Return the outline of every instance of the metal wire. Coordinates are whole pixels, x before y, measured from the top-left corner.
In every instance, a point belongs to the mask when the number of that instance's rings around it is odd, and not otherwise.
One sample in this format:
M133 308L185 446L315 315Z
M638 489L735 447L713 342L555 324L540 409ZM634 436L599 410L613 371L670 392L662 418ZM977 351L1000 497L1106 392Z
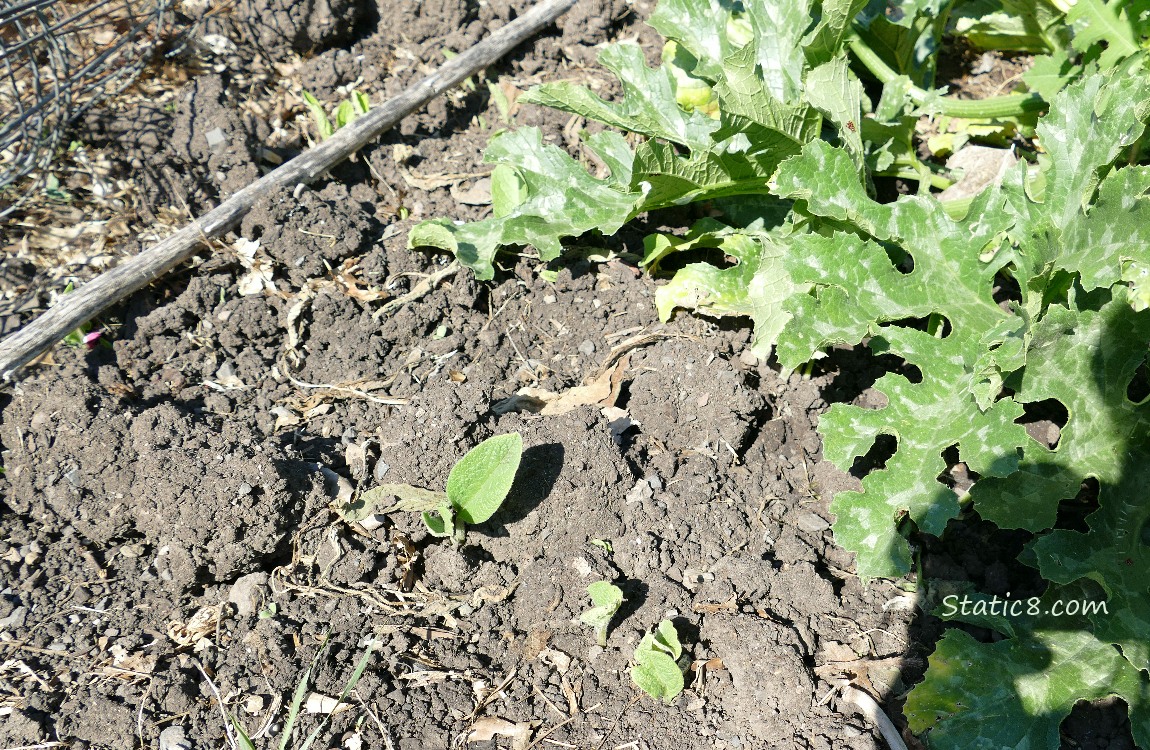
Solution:
M0 0L0 189L39 168L46 167L57 152L69 123L100 98L117 93L131 83L151 58L170 21L172 0L96 0L88 2L66 2L62 0ZM0 209L0 217L14 208Z

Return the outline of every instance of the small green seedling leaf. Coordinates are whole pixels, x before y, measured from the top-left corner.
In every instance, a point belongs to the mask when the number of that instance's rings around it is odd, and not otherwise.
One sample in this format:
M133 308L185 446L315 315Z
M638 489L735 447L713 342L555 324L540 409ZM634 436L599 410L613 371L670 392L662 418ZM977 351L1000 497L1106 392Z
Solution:
M613 546L608 540L600 539L590 539L588 544L601 548L608 554L613 554Z
M325 636L311 662L302 675L300 680L295 689L286 720L283 727L278 745L278 750L286 750L291 740L292 731L297 720L305 697L311 676L331 639L330 630Z
M683 673L677 662L682 651L673 622L664 619L659 625L655 632L645 636L637 647L633 657L634 663L631 669L632 678L636 685L653 698L660 699L669 704L684 688Z
M379 645L378 641L371 641L338 698L332 711L326 714L320 722L307 737L300 750L308 750L314 743L335 714L340 705L346 703L348 698L357 685Z
M517 432L488 438L465 455L453 468L447 481L446 492L458 522L462 524L476 524L488 520L500 506L511 488L522 454L522 438Z
M334 132L334 127L329 119L323 106L313 95L305 90L300 94L308 107L316 126L321 141L330 137Z
M382 484L360 494L349 502L333 506L345 522L356 523L374 515L400 511L419 512L430 534L437 537L451 537L457 545L463 542L466 525L487 521L504 501L514 480L522 454L522 438L517 432L489 438L467 453L452 469L447 482L446 492L430 490L403 483ZM436 332L439 338L446 334L446 326ZM399 501L388 504L393 497Z
M673 624L670 620L664 620L660 622L654 635L657 647L669 653L674 659L678 660L682 653L681 645L678 639L677 632Z
M254 743L235 715L228 711L227 716L236 734L236 745L239 750L256 750Z
M593 627L597 638L598 645L605 648L606 644L608 626L611 620L619 609L624 599L621 589L606 581L598 581L589 585L587 590L594 604L592 608L584 612L579 618L581 623Z
M369 96L353 89L350 94L350 98L357 115L367 114L371 108Z
M491 81L486 82L491 101L496 105L501 120L506 124L510 124L510 119L511 103L503 89L498 83Z
M354 103L350 100L345 100L337 107L335 115L335 128L340 129L355 119L357 112Z
M446 502L435 511L436 515L426 511L421 514L422 519L431 535L440 538L455 537L457 533L454 509L449 502Z

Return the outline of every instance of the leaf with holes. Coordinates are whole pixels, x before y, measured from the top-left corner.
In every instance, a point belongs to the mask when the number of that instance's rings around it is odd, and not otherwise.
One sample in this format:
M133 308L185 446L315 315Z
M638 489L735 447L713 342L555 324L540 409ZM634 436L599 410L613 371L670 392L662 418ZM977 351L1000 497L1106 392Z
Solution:
M893 435L898 443L886 465L864 476L861 492L841 492L834 500L836 538L857 554L860 577L905 572L910 555L899 526L938 534L959 509L958 498L939 478L947 466L941 455L952 447L977 479L969 494L982 518L1038 533L1026 557L1054 584L1049 597L1094 587L1108 606L1072 621L1059 617L1012 623L1009 640L983 645L955 633L945 637L907 708L912 725L936 747L968 747L972 740L996 747L1023 747L1039 738L1057 739L1058 725L1077 701L1117 695L1127 701L1138 738L1150 739L1146 673L1150 668L1150 559L1144 539L1150 516L1144 488L1150 485L1150 403L1128 399L1128 387L1148 355L1150 322L1138 271L1150 260L1150 235L1146 229L1148 170L1119 162L1144 129L1146 82L1092 75L1060 92L1038 132L1051 157L1032 178L1021 168L976 198L963 221L951 221L934 200L904 197L882 206L869 199L846 152L815 142L780 167L778 194L790 199L817 232L794 235L786 259L791 281L810 292L792 297L778 348L780 362L793 368L827 345L868 343L873 352L897 354L907 362L903 373L888 373L874 384L886 403L876 410L837 404L821 420L825 454L845 470L870 450L879 434ZM1053 450L1026 436L1017 422L1026 404L1059 401L1069 416ZM1087 531L1052 528L1062 502L1074 499L1087 479L1098 482L1098 509L1086 517ZM1017 284L1016 298L1002 303L994 294L1005 278ZM994 662L997 670L970 670L975 664Z
M1089 533L1060 529L1041 536L1034 545L1039 570L1047 580L1066 584L1085 578L1098 582L1106 592L1111 612L1094 620L1094 634L1120 646L1127 660L1139 669L1150 670L1150 551L1144 542L1143 531L1150 522L1150 505L1145 500L1145 488L1150 486L1150 450L1144 438L1150 433L1150 403L1131 403L1126 392L1150 344L1150 311L1135 312L1119 287L1115 299L1097 311L1054 308L1035 327L1029 359L1016 398L1030 403L1056 398L1070 414L1055 451L1032 442L1027 447L1018 472L1004 479L977 482L971 493L982 516L1004 527L1041 531L1054 525L1059 500L1074 498L1085 479L1098 481L1100 509L1088 517Z
M613 233L635 213L643 194L629 188L631 153L621 136L607 131L587 140L587 145L612 170L603 180L593 176L559 147L544 144L538 128L526 128L502 134L493 140L485 153L485 160L514 169L514 177L522 182L513 192L502 184L499 189L502 204L491 218L462 225L442 218L416 225L408 237L409 247L436 247L451 252L480 279L491 279L494 274L493 260L499 248L514 245L532 245L544 260L554 259L561 251L559 239L597 229L608 234Z
M888 402L879 410L837 404L820 421L827 457L846 471L883 434L894 436L898 447L886 467L865 477L861 492L839 493L834 502L836 539L858 555L858 574L864 578L899 575L909 570L910 550L897 528L904 515L927 533L940 534L959 509L954 493L935 478L948 469L942 454L953 445L971 469L983 475L1006 476L1018 468L1014 455L1028 439L1023 428L1013 422L1023 414L1021 406L1007 399L979 407L993 339L987 333L1006 329L1011 317L993 298L993 280L1001 264L980 260L983 251L1008 228L1009 216L992 208L996 196L988 192L973 206L967 221L952 221L935 200L908 197L886 206L868 199L851 158L843 151L817 141L781 167L777 183L781 195L804 201L812 216L850 224L871 238L850 232L796 234L786 257L792 283L812 291L791 297L786 307L791 319L779 340L779 362L794 369L831 344L857 344L870 337L872 350L897 354L922 373L919 382L894 372L884 376L873 386ZM881 242L898 245L914 268L907 272L895 264ZM933 318L941 326L937 334L916 329L913 322ZM952 330L942 336L944 322Z
M1059 726L1077 702L1116 696L1125 700L1132 710L1132 728L1136 743L1144 747L1150 738L1150 691L1145 677L1132 667L1113 646L1084 630L1051 628L1024 632L1022 636L993 643L980 643L965 632L949 629L929 658L927 678L910 692L905 711L911 731L927 736L931 748L993 747L1017 749L1059 746Z

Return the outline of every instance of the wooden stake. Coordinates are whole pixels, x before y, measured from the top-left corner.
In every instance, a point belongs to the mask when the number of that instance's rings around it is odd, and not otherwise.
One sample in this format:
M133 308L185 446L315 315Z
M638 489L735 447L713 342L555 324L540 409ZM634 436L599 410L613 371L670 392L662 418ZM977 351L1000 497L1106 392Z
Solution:
M262 198L286 186L312 182L436 96L498 60L510 50L545 27L572 6L576 0L543 0L529 11L468 50L446 62L434 73L337 131L331 138L303 153L231 196L223 203L163 241L101 275L62 298L58 304L0 342L0 374L9 381L16 370L61 340L64 336L121 299L151 283L195 253L205 239L215 238L235 228L246 214Z

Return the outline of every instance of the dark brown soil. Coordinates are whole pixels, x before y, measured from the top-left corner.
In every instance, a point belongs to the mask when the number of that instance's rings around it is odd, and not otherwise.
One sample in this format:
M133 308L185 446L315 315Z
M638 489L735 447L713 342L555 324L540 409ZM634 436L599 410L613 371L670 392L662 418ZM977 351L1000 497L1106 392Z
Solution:
M478 180L482 147L502 120L482 83L440 99L312 189L276 195L251 213L236 236L259 241L275 290L241 297L244 268L224 246L130 299L109 317L111 346L60 350L2 398L3 500L0 533L0 747L61 741L75 748L157 747L216 748L227 744L226 710L264 747L278 746L292 696L327 637L306 690L336 698L367 648L374 651L346 710L321 731L316 747L457 748L485 716L529 725L534 746L593 748L885 748L867 721L824 697L844 677L870 692L900 724L900 695L920 674L938 624L916 623L915 597L892 582L860 583L829 530L831 496L858 481L823 461L816 426L826 398L860 398L882 368L858 354L837 355L811 377L786 378L747 352L748 329L681 315L665 326L654 317L654 282L625 263L567 262L549 284L531 259L520 259L487 284L456 272L420 298L376 319L375 312L450 261L405 249L413 222L438 215L473 220L487 210L454 199ZM198 213L265 169L272 124L239 105L251 92L235 64L307 51L297 76L320 100L335 101L338 87L356 81L378 101L524 9L521 1L244 2L234 15L203 26L237 45L225 68L194 77L148 139L132 133L140 112L95 111L88 138L104 137L132 154L156 212L176 197ZM415 514L395 514L371 534L354 530L328 508L343 480L366 488L379 480L442 488L453 462L482 439L517 429L527 447L511 496L492 520L471 530L460 550L427 535ZM597 44L624 36L656 39L641 22L651 4L586 0L557 26L486 73L523 90L541 76L609 80L590 68ZM618 345L652 333L631 350L619 402L633 423L623 434L594 406L553 417L492 410L525 384L560 391L597 372ZM645 697L630 681L627 662L642 636L662 619L673 619L692 663L687 690L669 706ZM627 595L604 649L576 618L590 605L585 586L605 578ZM523 106L510 124L541 126L552 141L576 149L578 129L554 113ZM318 726L321 714L302 714L292 748ZM475 174L435 188L427 181L446 174ZM414 588L403 590L414 547ZM476 747L511 747L504 737ZM414 150L396 162L396 145Z

